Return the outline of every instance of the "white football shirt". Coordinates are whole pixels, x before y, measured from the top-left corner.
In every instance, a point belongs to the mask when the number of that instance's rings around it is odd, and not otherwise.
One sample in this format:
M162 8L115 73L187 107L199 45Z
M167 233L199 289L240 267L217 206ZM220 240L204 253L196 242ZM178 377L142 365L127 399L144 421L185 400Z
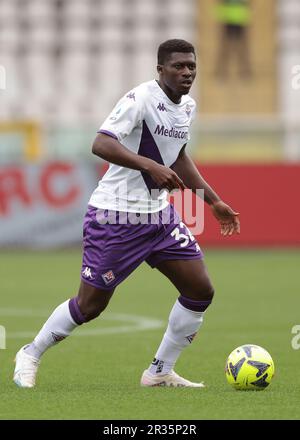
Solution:
M98 131L116 139L126 148L135 153L149 158L163 165L170 167L174 164L182 147L190 138L189 130L196 111L196 103L189 95L183 95L179 104L172 102L158 84L155 79L138 86L126 94L117 104ZM109 168L98 184L89 201L89 205L99 208L131 212L148 213L156 212L165 208L168 204L167 191L159 190L149 174L110 163Z

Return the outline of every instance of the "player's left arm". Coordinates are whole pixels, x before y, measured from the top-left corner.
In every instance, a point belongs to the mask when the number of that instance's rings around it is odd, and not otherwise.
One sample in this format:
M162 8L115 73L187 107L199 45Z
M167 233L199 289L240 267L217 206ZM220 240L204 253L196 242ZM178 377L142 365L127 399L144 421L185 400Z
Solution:
M195 194L197 189L204 189L204 200L210 207L213 214L219 222L221 226L221 235L231 235L234 233L240 233L240 228L239 213L235 212L230 206L223 202L216 192L210 186L201 175L193 161L185 150L186 145L184 145L180 152L176 161L171 167L182 180L187 188L191 189Z

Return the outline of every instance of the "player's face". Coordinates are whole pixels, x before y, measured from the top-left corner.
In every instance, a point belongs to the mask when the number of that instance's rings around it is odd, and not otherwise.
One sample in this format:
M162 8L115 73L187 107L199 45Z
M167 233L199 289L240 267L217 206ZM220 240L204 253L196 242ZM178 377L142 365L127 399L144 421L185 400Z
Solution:
M182 53L174 52L166 62L162 65L158 65L158 70L160 77L160 81L161 85L166 87L170 92L176 96L180 96L186 94L188 94L196 75L196 61L194 53Z

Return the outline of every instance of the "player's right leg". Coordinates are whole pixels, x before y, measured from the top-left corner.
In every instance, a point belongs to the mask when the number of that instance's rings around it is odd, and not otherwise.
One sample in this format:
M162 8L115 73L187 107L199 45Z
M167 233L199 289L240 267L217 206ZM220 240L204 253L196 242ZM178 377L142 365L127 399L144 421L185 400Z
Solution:
M35 338L33 342L22 347L16 355L15 362L16 363L13 380L19 387L30 388L34 387L38 368L40 363L40 359L44 352L57 343L69 336L75 328L97 317L106 307L115 289L107 290L97 288L87 283L82 280L77 297L67 300L55 309Z

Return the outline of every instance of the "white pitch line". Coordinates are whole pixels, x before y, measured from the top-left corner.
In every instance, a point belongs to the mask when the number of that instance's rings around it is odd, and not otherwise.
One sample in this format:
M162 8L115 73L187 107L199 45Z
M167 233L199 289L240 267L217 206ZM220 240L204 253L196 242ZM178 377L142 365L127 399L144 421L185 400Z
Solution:
M15 317L13 316L30 317L46 317L50 315L51 311L52 310L46 311L44 308L43 310L39 309L25 309L19 308L21 309L13 308L0 308L0 320L2 316L10 316ZM52 312L54 309L53 307Z
M101 328L102 327L88 329L86 328L79 329L72 334L75 336L94 336L112 334L119 334L138 331L142 331L160 328L166 325L163 321L147 317L134 315L114 313L104 313L99 320L99 322L104 321L119 321L132 324L130 325L123 325ZM20 317L48 317L51 312L43 310L17 309L10 308L0 308L0 320L1 316ZM39 330L38 327L35 331L27 330L10 332L7 328L6 337L10 339L23 338L34 338Z

